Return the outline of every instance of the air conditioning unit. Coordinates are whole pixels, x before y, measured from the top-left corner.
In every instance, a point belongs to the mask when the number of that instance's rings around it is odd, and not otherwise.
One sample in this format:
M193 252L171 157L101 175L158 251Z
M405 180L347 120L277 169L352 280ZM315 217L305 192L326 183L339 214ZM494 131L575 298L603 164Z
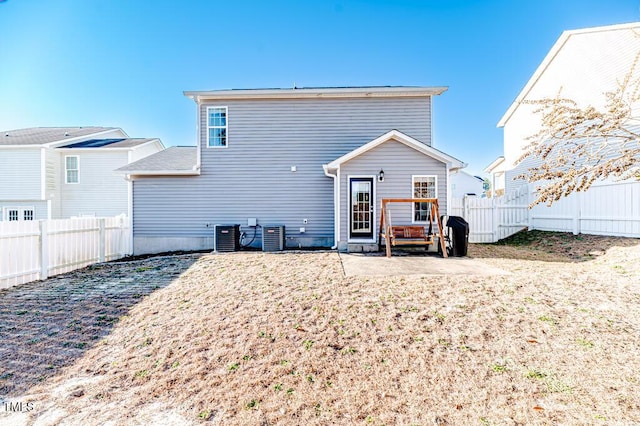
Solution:
M262 250L266 252L280 251L284 250L285 246L285 225L271 225L267 226L262 226Z
M240 225L236 224L237 225L215 225L215 233L214 246L216 252L229 252L238 251L240 248Z

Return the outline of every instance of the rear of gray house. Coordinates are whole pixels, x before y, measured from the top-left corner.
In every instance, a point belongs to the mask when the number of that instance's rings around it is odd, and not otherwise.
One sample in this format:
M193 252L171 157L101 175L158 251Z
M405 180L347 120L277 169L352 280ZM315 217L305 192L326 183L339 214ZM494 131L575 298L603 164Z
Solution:
M449 195L449 174L464 167L464 163L432 147L432 98L445 92L445 87L363 87L359 88L319 88L224 90L185 92L197 105L197 147L173 147L119 169L132 181L134 254L183 250L213 249L215 224L240 224L247 245L261 247L260 225L284 225L287 248L329 247L352 251L377 249L381 198L437 197L441 214L446 214ZM427 220L427 206L415 203L397 207L393 213L394 224L424 224ZM251 226L253 218L257 219L257 227Z

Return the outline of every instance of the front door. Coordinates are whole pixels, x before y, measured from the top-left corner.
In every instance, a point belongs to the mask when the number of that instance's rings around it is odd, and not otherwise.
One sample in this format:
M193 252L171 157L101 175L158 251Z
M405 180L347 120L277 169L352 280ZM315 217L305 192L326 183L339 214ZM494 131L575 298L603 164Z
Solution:
M374 205L373 178L367 177L361 178L349 178L350 192L350 238L355 239L372 239L373 235L374 219Z

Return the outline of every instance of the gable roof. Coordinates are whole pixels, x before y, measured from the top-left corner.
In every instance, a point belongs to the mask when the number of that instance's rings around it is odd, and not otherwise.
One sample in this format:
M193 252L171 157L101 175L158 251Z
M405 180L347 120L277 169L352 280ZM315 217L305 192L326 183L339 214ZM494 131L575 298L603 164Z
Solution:
M465 168L467 164L445 153L423 143L399 131L394 129L365 144L354 150L323 166L327 170L334 170L339 168L342 164L367 152L386 142L393 140L401 143L423 154L449 165L452 170Z
M91 139L62 146L56 147L59 149L88 148L118 148L122 149L133 148L152 141L160 141L156 138L114 138L110 139Z
M564 31L548 53L524 87L499 121L496 127L504 127L506 123L514 113L523 100L527 97L530 92L561 50L573 36L578 36L586 34L607 32L625 30L636 30L640 31L640 22L633 23L604 26ZM607 49L611 46L602 46L603 49ZM592 52L594 47L592 45Z
M72 139L119 129L114 127L92 127L42 127L19 129L4 131L0 132L0 146L12 145L15 146L27 146L44 145L57 142L62 142L65 140Z
M194 146L173 146L117 169L116 172L131 175L196 175L200 173L197 167L197 148Z
M201 91L185 91L184 95L197 102L204 100L243 99L277 99L300 98L361 98L384 97L424 97L443 94L449 87L441 86L430 87L408 86L371 86L367 87L306 87L258 89L232 89Z
M499 156L490 164L483 170L488 173L492 173L494 170L504 163L505 159L505 157L503 156Z

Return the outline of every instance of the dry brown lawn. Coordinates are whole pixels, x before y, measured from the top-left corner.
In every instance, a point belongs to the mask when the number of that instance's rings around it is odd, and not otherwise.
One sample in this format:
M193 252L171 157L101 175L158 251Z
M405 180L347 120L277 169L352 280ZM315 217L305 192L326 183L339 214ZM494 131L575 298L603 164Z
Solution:
M339 256L334 252L243 253L150 258L131 262L103 264L74 275L73 279L114 281L113 287L162 282L130 303L108 327L85 327L96 337L53 371L20 381L21 371L0 370L0 385L11 376L12 386L5 385L4 403L31 402L34 409L27 413L0 412L0 423L71 424L235 424L250 425L285 424L419 424L640 424L640 240L531 232L515 238L509 245L471 245L470 256L511 273L497 276L448 276L344 277ZM78 312L72 298L65 302L67 321L99 315L87 307ZM35 367L49 362L46 358L32 361ZM5 298L20 289L0 293ZM106 278L127 276L129 281ZM16 351L14 357L30 356Z

